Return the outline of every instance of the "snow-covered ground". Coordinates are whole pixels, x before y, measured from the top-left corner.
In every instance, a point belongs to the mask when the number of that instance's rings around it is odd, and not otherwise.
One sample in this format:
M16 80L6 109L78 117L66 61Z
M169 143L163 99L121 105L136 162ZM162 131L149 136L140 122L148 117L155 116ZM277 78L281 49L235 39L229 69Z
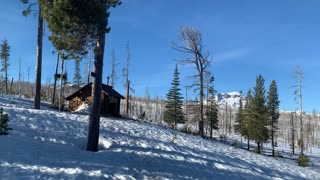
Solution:
M8 136L0 136L0 179L105 179L295 179L320 179L320 169L316 166L304 168L297 166L293 160L287 159L277 159L253 153L214 141L205 140L198 137L184 134L157 125L129 120L110 118L101 118L100 135L100 151L95 153L85 151L87 138L88 116L83 114L60 112L50 109L46 106L42 106L42 110L32 110L32 101L4 95L0 95L0 105L9 115L9 126L13 129ZM314 160L319 160L319 157Z

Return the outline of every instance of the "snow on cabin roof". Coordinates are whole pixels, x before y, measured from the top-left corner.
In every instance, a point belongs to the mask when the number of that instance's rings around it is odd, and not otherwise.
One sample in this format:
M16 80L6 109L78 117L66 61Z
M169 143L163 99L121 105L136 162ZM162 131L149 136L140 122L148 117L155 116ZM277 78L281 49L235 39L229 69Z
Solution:
M106 93L107 95L122 99L124 99L124 97L115 90L111 87L113 86L107 86L109 85L102 84L102 92ZM90 90L92 87L92 82L88 84L80 89L64 99L69 100L70 100L75 97L78 96L80 96L85 90L89 88Z

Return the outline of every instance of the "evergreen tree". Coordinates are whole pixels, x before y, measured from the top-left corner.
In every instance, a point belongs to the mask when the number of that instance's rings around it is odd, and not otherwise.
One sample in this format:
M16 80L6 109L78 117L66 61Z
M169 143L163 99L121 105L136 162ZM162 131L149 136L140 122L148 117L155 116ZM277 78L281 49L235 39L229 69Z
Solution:
M274 140L275 132L278 128L277 127L278 120L280 115L279 110L279 104L280 102L278 98L277 85L275 80L273 80L269 87L269 90L267 100L267 104L269 115L269 123L271 131L271 135L272 151L272 156L276 155L275 154L274 147L275 145Z
M242 133L247 139L247 149L250 150L250 137L248 133L248 125L251 120L251 116L250 116L252 104L252 93L251 89L249 89L246 95L245 101L246 101L243 111L242 110L243 116L243 120L244 120L242 128Z
M80 64L81 60L80 59L76 59L75 62L75 70L74 79L74 83L76 83L79 88L81 84L81 79Z
M211 77L209 83L210 81L211 86L209 86L208 91L209 96L207 108L206 115L208 122L209 120L210 126L210 138L212 138L213 129L214 130L218 130L218 106L215 99L215 92L213 83L214 81L214 77Z
M1 71L2 72L6 73L5 74L4 76L5 80L5 92L7 95L8 91L8 70L9 64L8 60L9 62L10 51L10 47L7 40L3 40L0 46L0 58L2 59L1 66L2 64Z
M242 140L242 136L246 135L245 134L245 126L244 122L245 124L244 110L242 96L242 91L240 91L241 96L239 100L239 104L238 111L236 115L235 123L234 128L235 128L235 132L240 134L241 136L241 142Z
M184 123L184 121L182 109L183 103L182 99L183 99L182 95L180 92L181 89L179 88L180 82L179 77L178 66L176 65L174 72L174 77L172 83L171 82L172 87L169 91L167 95L167 99L165 107L166 109L164 113L164 121L168 123L169 125L174 127L174 129L176 128L178 123Z
M259 75L256 80L256 85L254 88L254 95L251 102L250 109L250 113L248 114L250 118L248 124L248 134L250 138L254 140L257 144L257 152L260 153L261 151L261 144L267 141L269 137L268 130L269 121L268 120L268 112L266 104L266 99L265 95L266 91L264 85L264 78L260 75Z
M10 128L8 126L8 120L9 122L8 114L4 114L3 109L4 108L0 108L0 135L6 135L8 134L8 130L10 130Z
M84 56L87 52L88 49L94 49L94 65L92 89L92 105L89 118L88 138L87 149L89 151L98 151L99 132L100 122L101 96L101 89L103 69L103 64L106 35L110 30L108 26L108 21L110 14L109 9L121 4L120 0L92 0L88 1L78 0L39 0L40 5L43 9L42 15L47 22L48 27L51 32L49 39L63 57L63 59L73 59Z

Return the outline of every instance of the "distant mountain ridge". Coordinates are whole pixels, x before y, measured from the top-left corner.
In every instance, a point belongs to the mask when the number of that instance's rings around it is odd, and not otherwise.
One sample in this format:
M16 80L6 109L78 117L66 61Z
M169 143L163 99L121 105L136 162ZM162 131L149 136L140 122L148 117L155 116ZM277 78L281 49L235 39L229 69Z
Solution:
M225 105L230 106L234 108L238 108L239 106L240 97L245 103L245 97L239 92L227 92L225 93L218 93L217 97L216 95L216 99L218 103L218 104L223 105Z

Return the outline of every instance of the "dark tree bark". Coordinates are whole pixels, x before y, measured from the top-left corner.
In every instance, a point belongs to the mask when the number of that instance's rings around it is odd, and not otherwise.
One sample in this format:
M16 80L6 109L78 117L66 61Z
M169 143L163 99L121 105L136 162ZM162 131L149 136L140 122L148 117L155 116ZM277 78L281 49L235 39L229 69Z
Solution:
M99 27L97 39L97 43L95 48L94 69L94 76L92 86L92 105L90 113L89 125L88 136L87 150L95 152L98 151L99 135L100 118L101 100L101 88L102 80L103 60L105 44L105 30L106 24L104 24L100 26Z
M34 109L40 109L41 84L41 80L42 62L42 47L43 29L43 19L40 12L41 12L41 7L39 4L38 26L37 45L37 61L36 72L35 91L34 105Z
M129 117L129 98L130 84L130 80L127 80L126 87L126 99L125 103L126 101L125 106L125 113L126 117Z

